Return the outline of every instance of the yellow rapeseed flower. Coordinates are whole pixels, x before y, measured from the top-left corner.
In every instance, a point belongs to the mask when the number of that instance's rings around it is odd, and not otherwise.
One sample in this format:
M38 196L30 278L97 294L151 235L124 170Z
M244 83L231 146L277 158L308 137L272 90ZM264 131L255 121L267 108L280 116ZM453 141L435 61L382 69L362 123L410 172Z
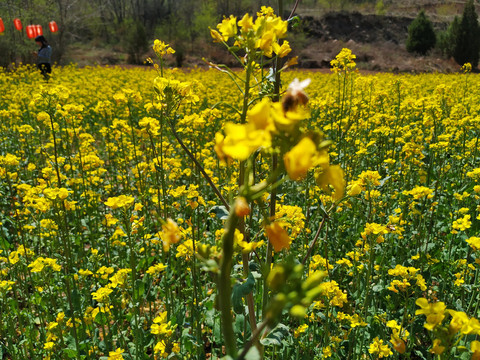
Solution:
M470 347L471 345L472 356L471 360L480 360L480 341L475 340L471 342Z
M160 233L161 238L163 242L164 246L165 249L168 250L171 244L175 244L179 242L181 240L182 236L179 228L175 221L169 218L168 218L166 222L162 224L162 230Z
M156 39L154 42L153 49L156 54L159 58L163 58L165 55L170 54L174 54L175 52L176 51L167 44L164 42L160 40Z
M135 201L135 199L133 196L121 195L117 197L111 197L106 200L108 201L105 201L105 205L115 210L115 209L122 208L127 208L133 205Z
M265 231L268 238L273 247L275 252L278 252L284 249L289 249L290 247L291 239L285 229L281 226L279 222L274 222L265 226Z
M438 355L440 355L445 351L446 347L442 345L442 343L441 339L434 339L432 347L430 350L431 353Z
M443 302L429 303L427 299L423 298L418 298L415 303L421 308L415 311L415 315L420 315L422 314L426 316L426 321L424 327L428 330L432 330L442 322L445 317L446 306Z
M218 24L217 27L222 36L224 42L228 41L229 38L234 37L237 33L237 26L236 22L237 20L235 16L231 15L230 16L229 18L224 18L221 23Z
M150 268L145 272L148 274L152 275L156 275L164 271L167 267L168 266L161 263L158 264L148 267Z
M308 171L315 163L315 157L317 154L317 149L315 144L309 137L305 137L296 145L288 152L284 156L284 162L286 170L289 176L293 180L299 180L303 179L306 175Z
M332 165L327 167L322 167L322 171L318 172L316 175L316 182L322 189L328 193L331 193L330 185L334 190L333 197L336 201L340 200L344 195L345 183L344 176L344 172L342 168L338 165Z
M459 231L465 231L465 230L470 228L472 223L470 219L471 219L471 215L466 215L462 218L460 218L454 221L452 225L452 233L456 233Z
M119 348L114 351L110 351L107 360L120 360L124 359L122 354L126 351L123 350L125 349Z
M271 141L270 133L267 131L257 129L251 124L239 124L229 123L225 125L225 138L216 138L221 144L217 143L217 145L223 154L233 159L244 161L256 150L262 147L270 147Z
M387 357L394 354L393 353L388 345L383 343L383 340L378 337L375 337L369 347L369 353L378 356L378 358L382 358Z
M109 295L114 291L110 288L106 287L102 287L97 290L98 291L92 292L92 298L97 301L103 303L108 302L109 299Z

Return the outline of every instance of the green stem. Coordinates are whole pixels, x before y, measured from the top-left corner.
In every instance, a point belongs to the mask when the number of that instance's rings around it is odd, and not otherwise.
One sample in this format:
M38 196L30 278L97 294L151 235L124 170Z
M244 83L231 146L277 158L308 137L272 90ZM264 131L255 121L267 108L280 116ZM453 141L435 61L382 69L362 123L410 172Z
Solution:
M279 61L276 57L275 66L275 79L273 99L278 102L280 98L280 84L281 82L280 73L278 70ZM273 251L271 243L267 242L265 273L264 278L266 279L270 270L273 259L272 252ZM275 186L271 191L270 200L270 217L274 218L276 211L276 199L277 191ZM263 289L262 302L262 316L265 317L267 307L268 297L268 288L264 285ZM278 165L278 155L274 154L272 157L272 173L276 172ZM282 17L283 7L283 1L279 0L278 4L279 8L279 16Z
M369 250L370 254L369 261L369 266L367 272L365 287L366 287L366 291L364 303L364 318L366 318L367 313L367 309L369 305L370 301L370 282L372 275L373 270L374 254L374 244L372 240L370 240L370 246Z
M272 254L273 250L272 245L268 240L267 244L265 268L265 272L264 279L266 279L270 270L273 259L273 255ZM276 212L276 196L277 192L275 187L271 192L270 211L270 217L273 218ZM265 283L263 288L262 305L262 314L264 318L266 313L267 308L268 296L268 288ZM277 155L273 155L272 162L272 172L276 171L278 164L278 159Z
M476 291L472 291L472 296L468 305L466 312L469 313L471 312L469 312L472 307L474 301L477 297L478 296L478 292ZM479 274L478 267L475 272L474 284L478 284L478 276ZM477 303L478 305L478 300Z
M135 351L136 359L139 359L140 349L140 343L142 340L142 336L139 325L139 319L140 315L139 313L140 303L138 297L138 293L136 284L137 278L136 260L135 253L134 240L131 234L131 225L130 220L127 213L124 214L125 217L124 222L127 234L129 245L130 252L129 257L130 266L131 270L132 290L132 298L134 306L135 323L135 327L133 330L135 334Z
M61 200L64 222L64 232L62 232L60 237L62 240L66 253L67 267L65 270L65 276L64 278L67 291L66 295L71 313L72 321L72 325L73 335L76 347L76 353L77 359L81 360L80 351L80 345L77 334L77 328L75 314L75 310L71 296L71 291L69 282L69 278L68 274L72 273L73 264L72 264L70 244L68 240L68 226L67 211L65 206L65 202ZM53 120L54 114L50 113L50 118L51 128L54 146L55 168L57 176L58 187L60 188L62 185L60 173L58 160L57 145L55 129ZM75 289L75 281L73 281L73 285Z
M223 241L223 250L222 261L220 267L220 273L218 279L218 298L221 315L221 320L222 332L224 337L226 352L228 356L236 357L236 341L233 326L233 321L231 311L232 307L231 302L231 293L232 291L231 276L232 263L234 250L234 235L239 219L233 210L232 210L227 220L225 231L222 239Z
M168 209L166 199L166 184L165 175L163 151L163 131L164 117L163 113L161 113L160 118L160 161L161 177L161 181L163 200L163 206L164 211L163 213L164 219L165 221L168 217Z

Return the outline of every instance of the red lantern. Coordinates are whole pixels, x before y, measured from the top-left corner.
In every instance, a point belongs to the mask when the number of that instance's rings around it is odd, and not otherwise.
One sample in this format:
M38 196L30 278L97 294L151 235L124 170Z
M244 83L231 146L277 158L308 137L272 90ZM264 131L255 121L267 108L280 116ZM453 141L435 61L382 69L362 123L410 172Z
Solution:
M29 25L27 26L26 27L26 33L28 38L31 39L35 37L36 37L36 30L34 25Z
M15 18L13 21L14 23L14 27L15 25L16 30L21 31L23 28L21 20L19 18Z
M5 28L2 18L0 18L0 33L3 33L5 29Z
M43 35L43 30L41 25L34 25L35 27L35 36L38 36Z
M52 33L54 33L58 31L58 26L56 22L55 21L51 21L49 24L49 28Z

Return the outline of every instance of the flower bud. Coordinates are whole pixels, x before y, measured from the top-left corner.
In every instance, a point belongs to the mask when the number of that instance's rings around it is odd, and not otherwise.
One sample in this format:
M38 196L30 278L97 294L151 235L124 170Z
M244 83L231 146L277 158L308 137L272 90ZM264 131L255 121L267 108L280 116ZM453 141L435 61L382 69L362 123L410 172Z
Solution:
M234 208L236 216L241 217L246 216L250 214L250 209L249 205L244 197L237 197L234 204Z

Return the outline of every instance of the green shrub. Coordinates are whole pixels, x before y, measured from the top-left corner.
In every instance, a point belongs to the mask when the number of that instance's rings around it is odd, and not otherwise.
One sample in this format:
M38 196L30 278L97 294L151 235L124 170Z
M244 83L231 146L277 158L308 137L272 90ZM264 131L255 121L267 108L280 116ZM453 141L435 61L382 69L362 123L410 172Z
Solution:
M386 13L386 9L383 0L378 0L376 3L375 7L375 11L376 15L385 15Z
M437 42L437 46L444 56L453 57L459 30L460 22L460 18L456 16L454 19L447 29L447 30L443 31L438 34Z
M477 68L479 60L480 42L479 38L480 32L478 21L478 16L476 12L473 0L467 0L459 26L453 55L456 62L460 65L467 63L471 63L472 67Z
M127 29L125 36L125 49L128 54L128 63L133 64L142 64L144 59L144 55L147 50L149 45L147 36L145 28L139 20L134 22L130 20L125 22L125 29Z
M418 15L416 19L412 22L408 28L408 36L406 46L408 52L414 52L419 54L424 55L431 49L435 46L436 40L436 35L434 31L433 26L431 22L426 16L424 11L422 9Z

